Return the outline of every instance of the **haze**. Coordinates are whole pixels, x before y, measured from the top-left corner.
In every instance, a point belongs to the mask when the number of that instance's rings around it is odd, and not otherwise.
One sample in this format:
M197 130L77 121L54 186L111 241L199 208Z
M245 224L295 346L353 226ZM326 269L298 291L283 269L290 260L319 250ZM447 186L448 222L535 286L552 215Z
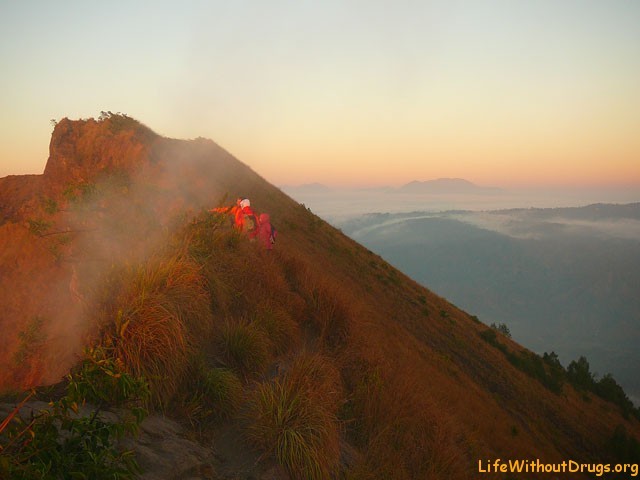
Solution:
M410 276L463 309L476 315L487 324L504 322L519 343L538 353L554 351L565 366L581 356L587 357L593 369L600 377L612 373L637 405L640 401L640 351L637 347L640 337L640 300L637 294L640 283L640 203L623 205L599 204L580 208L518 209L485 212L463 211L434 213L424 212L368 214L333 221L347 234Z
M498 186L607 186L613 188L638 188L640 181L640 34L640 3L625 1L491 1L340 2L109 2L1 2L0 7L0 106L0 176L42 172L47 158L52 119L97 117L101 110L126 113L171 138L211 138L274 184L297 184L317 181L337 186L394 185L440 177L462 177L479 184Z
M599 203L620 204L640 202L640 188L633 187L601 188L543 188L531 189L516 188L490 193L404 193L395 188L366 189L321 187L315 186L282 186L281 188L293 198L306 206L318 215L334 224L359 215L373 213L439 212L453 210L486 211L516 208L541 208L576 207Z

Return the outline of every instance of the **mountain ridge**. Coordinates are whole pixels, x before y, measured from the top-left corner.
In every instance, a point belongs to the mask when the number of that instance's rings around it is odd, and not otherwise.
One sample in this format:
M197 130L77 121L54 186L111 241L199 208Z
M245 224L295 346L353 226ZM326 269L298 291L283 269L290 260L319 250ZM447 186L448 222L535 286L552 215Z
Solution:
M490 328L411 279L297 203L211 141L203 139L188 141L161 138L128 117L114 116L98 121L61 121L54 131L46 178L56 178L49 187L37 189L3 212L0 303L11 307L1 326L8 334L3 341L0 360L13 367L0 379L4 388L53 382L74 365L81 347L101 329L113 329L114 318L130 314L129 333L149 317L128 306L130 282L114 283L109 275L113 270L127 272L136 264L141 273L162 260L158 252L169 250L185 260L181 278L192 278L184 295L197 295L205 309L202 324L194 325L193 348L203 348L211 358L220 358L219 340L227 325L252 325L268 312L291 329L286 340L258 372L243 373L266 388L286 379L287 367L311 353L325 359L325 382L335 372L337 403L326 397L328 389L312 390L335 409L339 422L331 427L339 441L338 453L352 452L351 461L329 466L360 478L467 478L477 472L477 460L491 458L540 458L549 463L575 458L588 463L614 458L607 445L619 425L635 439L640 431L637 419L623 417L617 407L594 396L588 402L568 384L558 395L509 362L507 354L528 359L528 351L505 336L490 337ZM274 252L266 252L239 235L205 210L232 200L238 195L248 196L257 210L269 212L279 232ZM33 318L40 318L46 339L34 343L40 355L19 354ZM179 401L181 388L155 383L157 398L167 402ZM189 367L185 364L168 380L185 381ZM0 190L17 179L0 179ZM56 366L55 372L43 372L47 366ZM274 459L267 447L263 458ZM71 354L60 356L63 345ZM173 288L169 281L157 288ZM241 431L239 422L228 427Z

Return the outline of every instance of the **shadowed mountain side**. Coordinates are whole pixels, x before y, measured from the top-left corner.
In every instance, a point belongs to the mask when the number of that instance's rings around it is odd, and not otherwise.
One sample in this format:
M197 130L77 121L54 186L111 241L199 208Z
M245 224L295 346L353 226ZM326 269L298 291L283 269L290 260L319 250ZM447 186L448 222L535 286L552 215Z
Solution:
M185 322L193 322L186 346L201 349L203 363L220 357L219 337L233 325L253 327L267 313L278 321L269 325L270 359L252 370L228 354L221 366L236 367L246 395L287 384L301 363L312 366L313 375L300 374L304 388L323 404L319 414L337 417L321 444L328 459L317 478L329 478L328 472L360 478L469 478L478 472L478 460L501 458L591 462L611 460L610 441L617 426L638 439L640 426L634 417L624 418L616 405L578 393L568 385L555 393L512 364L505 353L528 359L528 351L502 335L487 341L489 328L437 295L430 292L275 188L210 140L181 141L161 138L128 119L119 116L98 121L60 122L53 135L51 154L44 177L57 172L50 194L20 201L34 205L0 226L3 249L1 303L14 305L0 321L5 333L1 362L11 367L2 379L4 387L57 380L70 365L85 342L106 328L121 342L159 311L143 303L163 293L162 302L179 294L191 300L180 308L201 316L186 315ZM200 209L232 202L236 195L248 196L258 212L269 212L278 230L276 249L270 253L232 231L226 218L217 220ZM168 360L191 357L179 348L170 355L149 355L155 368L166 368L150 379L154 397L163 408L186 393L182 387L193 367L172 365ZM223 425L224 439L233 431L239 437L248 428L254 449L260 432L244 418ZM131 164L110 150L108 138L123 144L116 149L132 156ZM131 272L131 282L113 283L112 271ZM153 273L156 264L179 272L165 279ZM262 444L262 459L277 457L269 442ZM123 357L119 361L132 373L144 368ZM204 432L203 442L216 445L216 430ZM284 324L288 329L280 344L275 335ZM154 282L156 290L143 290L141 281ZM100 152L92 152L88 144L98 141ZM287 467L291 478L296 478L296 465ZM28 271L42 277L36 286ZM143 294L140 299L131 296L137 287ZM90 165L108 165L93 173ZM86 150L73 145L84 142L88 134ZM530 474L526 478L545 478L545 474ZM182 318L180 312L160 318ZM170 252L169 262L159 252ZM56 231L68 237L62 243Z
M640 301L635 293L640 285L640 246L635 218L640 210L637 205L597 205L573 209L517 210L477 213L450 213L423 215L372 215L343 225L347 232L415 279L446 296L487 322L507 324L514 337L536 351L555 351L565 365L581 356L586 356L599 375L611 372L637 402L640 394L637 372L640 366L637 344L640 339Z

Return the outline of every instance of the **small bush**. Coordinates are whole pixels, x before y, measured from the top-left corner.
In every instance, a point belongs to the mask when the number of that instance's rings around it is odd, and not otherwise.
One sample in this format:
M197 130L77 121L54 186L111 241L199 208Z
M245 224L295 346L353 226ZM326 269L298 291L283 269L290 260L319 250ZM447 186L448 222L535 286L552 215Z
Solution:
M534 353L530 352L513 353L509 351L507 358L511 364L531 377L537 379L541 384L554 393L561 393L564 375L556 370L551 369L546 366L543 358Z
M18 406L0 426L0 437L3 441L0 447L0 478L28 479L89 478L98 480L134 478L140 471L132 452L119 449L116 442L127 433L135 433L146 412L139 407L148 392L144 379L132 377L122 371L121 366L101 349L87 352L83 363L67 377L66 394L57 400L50 402L49 407L28 418L21 417ZM130 407L132 415L115 422L107 422L99 416L101 407L108 404ZM87 400L97 403L89 412L82 408Z
M497 324L493 323L489 326L493 329L502 334L507 338L511 338L511 333L507 325L503 323Z
M626 394L623 389L616 381L611 374L607 374L595 383L594 391L598 396L615 404L621 408L624 417L628 418L631 413L638 417L638 412L631 401Z
M336 471L339 460L339 432L337 419L324 403L303 385L285 375L270 382L258 385L250 398L247 415L250 422L247 431L248 440L257 447L274 456L278 463L284 467L292 478L317 479L328 479Z
M29 219L28 222L30 234L31 233L36 236L44 236L49 230L53 226L52 222L39 219Z
M497 343L497 335L495 330L491 329L487 329L485 330L484 330L479 334L482 339L486 342L490 344L495 346Z
M25 328L18 333L18 337L19 341L18 348L13 357L14 366L19 367L27 362L33 357L38 355L46 339L46 335L42 330L44 319L39 316L35 316L28 322Z
M45 213L52 215L58 212L60 208L59 207L58 203L53 199L49 197L48 197L41 199Z
M217 335L216 342L216 350L218 357L222 364L236 371L244 377L263 372L266 368L268 357L269 342L264 333L248 322L242 321L237 322L227 321L221 327Z
M241 402L242 394L242 385L239 379L232 371L221 368L214 368L208 370L203 377L200 389L203 397L203 403L210 409L212 417L217 420L227 418L235 413Z
M288 381L302 390L312 393L314 397L321 401L325 408L336 414L343 398L343 391L340 373L331 360L327 357L317 354L300 353L296 355L286 371L286 377Z
M485 341L494 347L501 351L506 355L510 354L509 353L508 348L503 344L498 341L497 334L495 329L490 328L482 331L479 335Z
M190 372L193 376L184 386L184 395L176 410L186 416L193 425L201 428L211 424L215 424L234 415L242 402L243 391L241 381L233 371L223 368L208 368L203 365L199 365Z
M576 361L572 361L567 368L567 377L570 383L579 390L586 391L593 391L595 384L594 376L590 370L590 366L588 361L583 355Z

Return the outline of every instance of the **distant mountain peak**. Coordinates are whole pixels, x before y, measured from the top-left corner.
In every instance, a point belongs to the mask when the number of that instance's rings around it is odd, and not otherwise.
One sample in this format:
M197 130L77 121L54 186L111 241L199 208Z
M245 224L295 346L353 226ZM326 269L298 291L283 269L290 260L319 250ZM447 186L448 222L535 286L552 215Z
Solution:
M292 192L301 193L299 192L308 193L323 193L330 192L331 188L323 184L316 182L298 185L285 185L281 187L282 190Z
M493 187L487 187L479 186L465 179L459 178L438 178L438 179L423 181L413 181L406 184L399 188L399 191L403 193L445 193L458 194L499 193L501 189Z

